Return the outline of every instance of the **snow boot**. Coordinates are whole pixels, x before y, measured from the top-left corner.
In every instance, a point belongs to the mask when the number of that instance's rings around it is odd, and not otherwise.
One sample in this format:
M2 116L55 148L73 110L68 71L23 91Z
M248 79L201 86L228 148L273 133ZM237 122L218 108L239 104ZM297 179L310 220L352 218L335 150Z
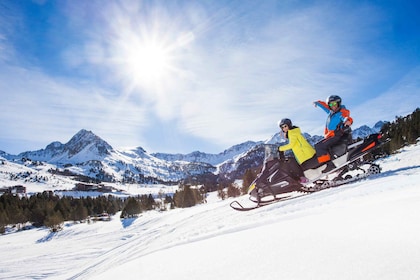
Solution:
M308 180L307 178L303 176L299 178L301 179L299 180L301 184L305 184L309 182L309 178Z

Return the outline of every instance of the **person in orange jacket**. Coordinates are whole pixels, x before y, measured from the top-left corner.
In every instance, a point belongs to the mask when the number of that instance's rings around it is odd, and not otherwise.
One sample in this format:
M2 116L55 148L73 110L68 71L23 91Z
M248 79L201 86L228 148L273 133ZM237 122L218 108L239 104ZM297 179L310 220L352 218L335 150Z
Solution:
M342 103L342 99L336 95L332 95L327 98L326 102L320 101L314 102L315 107L318 107L324 110L328 115L324 132L324 139L320 142L315 145L316 152L317 158L319 163L327 163L326 168L321 172L326 173L332 170L336 167L332 161L329 152L330 147L338 143L345 134L343 131L345 127L352 126L353 120L350 116L350 112Z

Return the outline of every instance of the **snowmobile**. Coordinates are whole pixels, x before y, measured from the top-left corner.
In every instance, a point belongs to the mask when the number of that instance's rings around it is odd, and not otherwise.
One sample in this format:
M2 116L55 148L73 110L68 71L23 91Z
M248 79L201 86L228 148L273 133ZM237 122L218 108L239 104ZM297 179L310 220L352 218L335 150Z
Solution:
M377 174L381 172L380 166L370 161L364 161L365 156L388 141L384 141L381 134L372 134L360 141L350 144L352 140L350 132L348 137L343 137L341 141L335 145L330 149L330 153L333 163L337 167L326 173L321 172L325 169L325 164L319 164L315 155L306 166L310 167L303 171L308 182L302 183L293 171L293 162L290 158L282 156L278 149L278 146L270 144L265 145L265 154L263 168L257 177L251 184L248 189L249 199L256 204L251 207L244 207L237 201L233 201L230 206L236 210L240 210L244 211L254 209L278 201L290 199L294 197L303 195L355 181L365 178L373 174Z

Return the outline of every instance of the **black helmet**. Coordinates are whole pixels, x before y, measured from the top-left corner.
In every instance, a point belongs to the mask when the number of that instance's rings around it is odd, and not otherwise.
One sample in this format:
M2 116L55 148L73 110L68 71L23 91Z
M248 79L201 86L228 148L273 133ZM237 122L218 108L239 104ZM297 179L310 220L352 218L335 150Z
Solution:
M290 130L292 127L292 121L290 119L286 118L283 119L278 122L278 126L281 128L282 126L286 124L286 126L287 124Z
M327 98L326 102L329 106L329 103L333 102L337 102L337 103L340 108L341 104L341 97L340 97L337 95L331 95Z

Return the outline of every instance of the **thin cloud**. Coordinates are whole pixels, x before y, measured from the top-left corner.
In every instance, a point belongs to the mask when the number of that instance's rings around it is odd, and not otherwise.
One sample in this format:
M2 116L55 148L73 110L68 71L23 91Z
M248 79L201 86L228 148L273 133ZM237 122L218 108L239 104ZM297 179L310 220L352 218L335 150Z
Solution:
M345 93L349 87L365 83L369 76L362 78L366 66L357 62L361 55L365 55L369 64L375 61L366 54L361 54L357 46L351 46L350 42L355 39L341 34L344 28L352 32L357 26L343 26L331 27L327 26L330 9L315 7L302 13L291 14L284 19L276 19L254 29L246 30L245 33L253 35L248 38L242 38L238 41L223 41L222 52L219 47L213 49L204 44L205 48L196 50L194 64L188 64L190 72L195 73L197 78L204 77L203 81L194 80L195 86L190 90L199 97L191 99L195 101L193 106L190 101L186 103L182 117L182 125L194 135L209 138L213 141L224 141L229 144L250 139L263 139L268 136L268 131L276 131L275 123L278 119L288 116L305 123L308 115L303 113L311 109L313 100L324 99L327 95ZM236 38L237 29L231 30L223 27L222 38ZM319 114L317 126L321 128L324 121L324 115ZM217 137L222 134L228 137ZM327 19L326 23L319 20ZM199 108L194 111L192 107ZM363 36L357 33L358 37Z
M368 3L347 3L327 2L303 4L274 1L222 1L204 2L178 1L160 5L154 1L68 1L55 4L58 12L49 15L50 22L60 22L62 27L48 30L50 37L60 32L60 38L69 38L68 42L51 49L55 68L36 59L24 60L9 39L20 36L23 15L12 12L13 24L1 25L9 20L0 12L0 49L7 51L0 54L0 90L5 108L0 114L6 121L0 125L0 129L8 132L6 137L23 139L37 135L47 142L57 140L65 141L81 128L92 130L115 146L144 146L146 150L180 152L170 148L177 139L194 139L194 143L185 141L182 153L187 151L198 142L217 151L247 140L263 140L278 131L277 120L287 117L311 134L322 134L325 114L312 106L313 101L335 94L342 96L345 104L350 108L357 124L387 116L382 111L398 114L405 107L409 113L416 102L396 101L401 96L418 95L417 71L400 61L389 38L392 16L379 6ZM170 131L172 138L156 141L156 137L148 134L160 131ZM406 73L406 77L400 80L394 73ZM371 109L374 104L382 105Z
M0 92L2 92L2 107L0 118L9 120L0 124L0 129L7 132L3 137L22 139L26 138L30 135L47 144L54 140L66 141L76 132L82 128L93 130L98 134L107 135L116 131L122 135L132 135L132 128L145 126L145 112L140 108L130 103L122 103L113 94L86 84L79 83L75 81L53 79L37 71L19 68L9 68L0 73L0 78L9 82L0 84ZM131 140L124 142L123 137L114 144L127 145L132 144Z

